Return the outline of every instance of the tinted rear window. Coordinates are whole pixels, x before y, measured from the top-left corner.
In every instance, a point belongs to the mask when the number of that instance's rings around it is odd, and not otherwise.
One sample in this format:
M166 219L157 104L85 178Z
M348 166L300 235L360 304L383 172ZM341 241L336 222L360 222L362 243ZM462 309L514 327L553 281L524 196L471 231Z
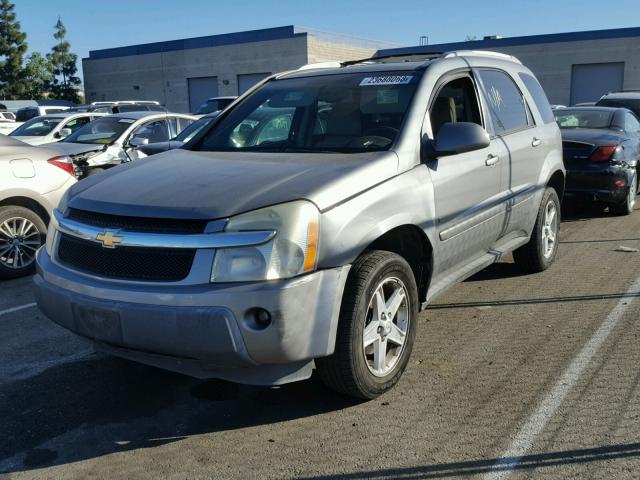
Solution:
M617 98L613 99L605 98L600 100L596 104L597 106L618 107L627 108L633 112L640 117L640 99L627 99Z
M542 87L534 76L524 73L519 73L519 75L532 97L537 108L545 124L552 123L555 121L554 115L545 93Z

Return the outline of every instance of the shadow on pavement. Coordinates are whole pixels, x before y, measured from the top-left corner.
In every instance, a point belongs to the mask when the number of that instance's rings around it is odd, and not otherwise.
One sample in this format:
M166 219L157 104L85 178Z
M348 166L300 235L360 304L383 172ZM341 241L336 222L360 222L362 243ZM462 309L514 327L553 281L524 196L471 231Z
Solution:
M2 430L0 441L0 472L21 471L68 463L122 451L150 447L176 441L192 435L234 429L315 415L352 406L358 402L328 391L316 379L272 388L244 386L216 380L203 381L111 357L96 355L86 360L57 366L28 379L4 384L0 392L0 423Z
M546 467L590 463L588 462L605 461L640 456L640 443L634 443L583 449L571 450L515 457L498 458L483 460L477 460L404 468L393 468L381 470L309 477L304 477L304 480L335 480L384 479L391 478L405 480L411 480L468 476L484 473L517 470L528 470Z

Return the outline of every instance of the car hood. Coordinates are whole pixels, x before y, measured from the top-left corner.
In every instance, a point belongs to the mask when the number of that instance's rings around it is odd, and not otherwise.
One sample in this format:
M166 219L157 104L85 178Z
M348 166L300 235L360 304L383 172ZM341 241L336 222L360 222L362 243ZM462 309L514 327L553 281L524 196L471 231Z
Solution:
M30 145L41 145L50 142L50 139L46 136L12 136L12 138L19 140Z
M45 145L49 148L54 149L61 155L67 155L71 156L87 152L104 150L107 145L93 144L86 144L66 142L59 142L55 143L50 143Z
M589 143L595 145L616 145L622 142L626 138L624 134L615 130L601 129L570 128L568 129L561 129L562 140Z
M116 215L171 218L216 219L291 200L305 199L313 201L322 211L396 175L398 167L398 158L394 152L376 152L357 154L346 154L199 152L177 149L116 167L104 173L87 178L72 188L68 205L74 208Z

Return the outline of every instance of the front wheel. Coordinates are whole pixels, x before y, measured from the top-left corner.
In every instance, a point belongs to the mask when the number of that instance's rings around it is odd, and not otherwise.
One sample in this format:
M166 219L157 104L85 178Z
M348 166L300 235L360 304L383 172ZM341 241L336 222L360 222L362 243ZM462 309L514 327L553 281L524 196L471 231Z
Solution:
M557 253L559 238L560 220L561 208L559 198L554 188L547 188L544 193L533 230L531 237L528 243L514 251L513 255L516 266L528 272L540 272L546 270L554 261Z
M320 377L327 386L342 393L362 399L372 399L392 388L397 382L407 365L414 342L418 308L418 297L415 279L411 268L403 258L396 254L384 251L370 251L358 258L350 271L342 301L335 350L331 356L316 360L316 366Z
M0 279L16 278L33 272L35 266L36 250L44 243L46 235L46 225L39 215L26 208L17 206L0 207Z

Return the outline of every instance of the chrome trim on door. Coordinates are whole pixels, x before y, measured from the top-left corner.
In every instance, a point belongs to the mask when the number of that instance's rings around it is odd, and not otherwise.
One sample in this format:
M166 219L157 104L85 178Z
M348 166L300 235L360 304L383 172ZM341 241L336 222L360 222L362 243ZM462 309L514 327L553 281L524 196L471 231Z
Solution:
M80 223L66 218L56 209L54 213L54 222L58 224L53 226L63 233L99 244L103 243L96 238L109 232L118 234L121 238L116 247L135 247L158 248L187 249L207 249L240 247L260 245L266 243L275 237L276 231L271 230L263 231L229 232L194 234L164 234L137 232L133 232L122 229L101 228Z

